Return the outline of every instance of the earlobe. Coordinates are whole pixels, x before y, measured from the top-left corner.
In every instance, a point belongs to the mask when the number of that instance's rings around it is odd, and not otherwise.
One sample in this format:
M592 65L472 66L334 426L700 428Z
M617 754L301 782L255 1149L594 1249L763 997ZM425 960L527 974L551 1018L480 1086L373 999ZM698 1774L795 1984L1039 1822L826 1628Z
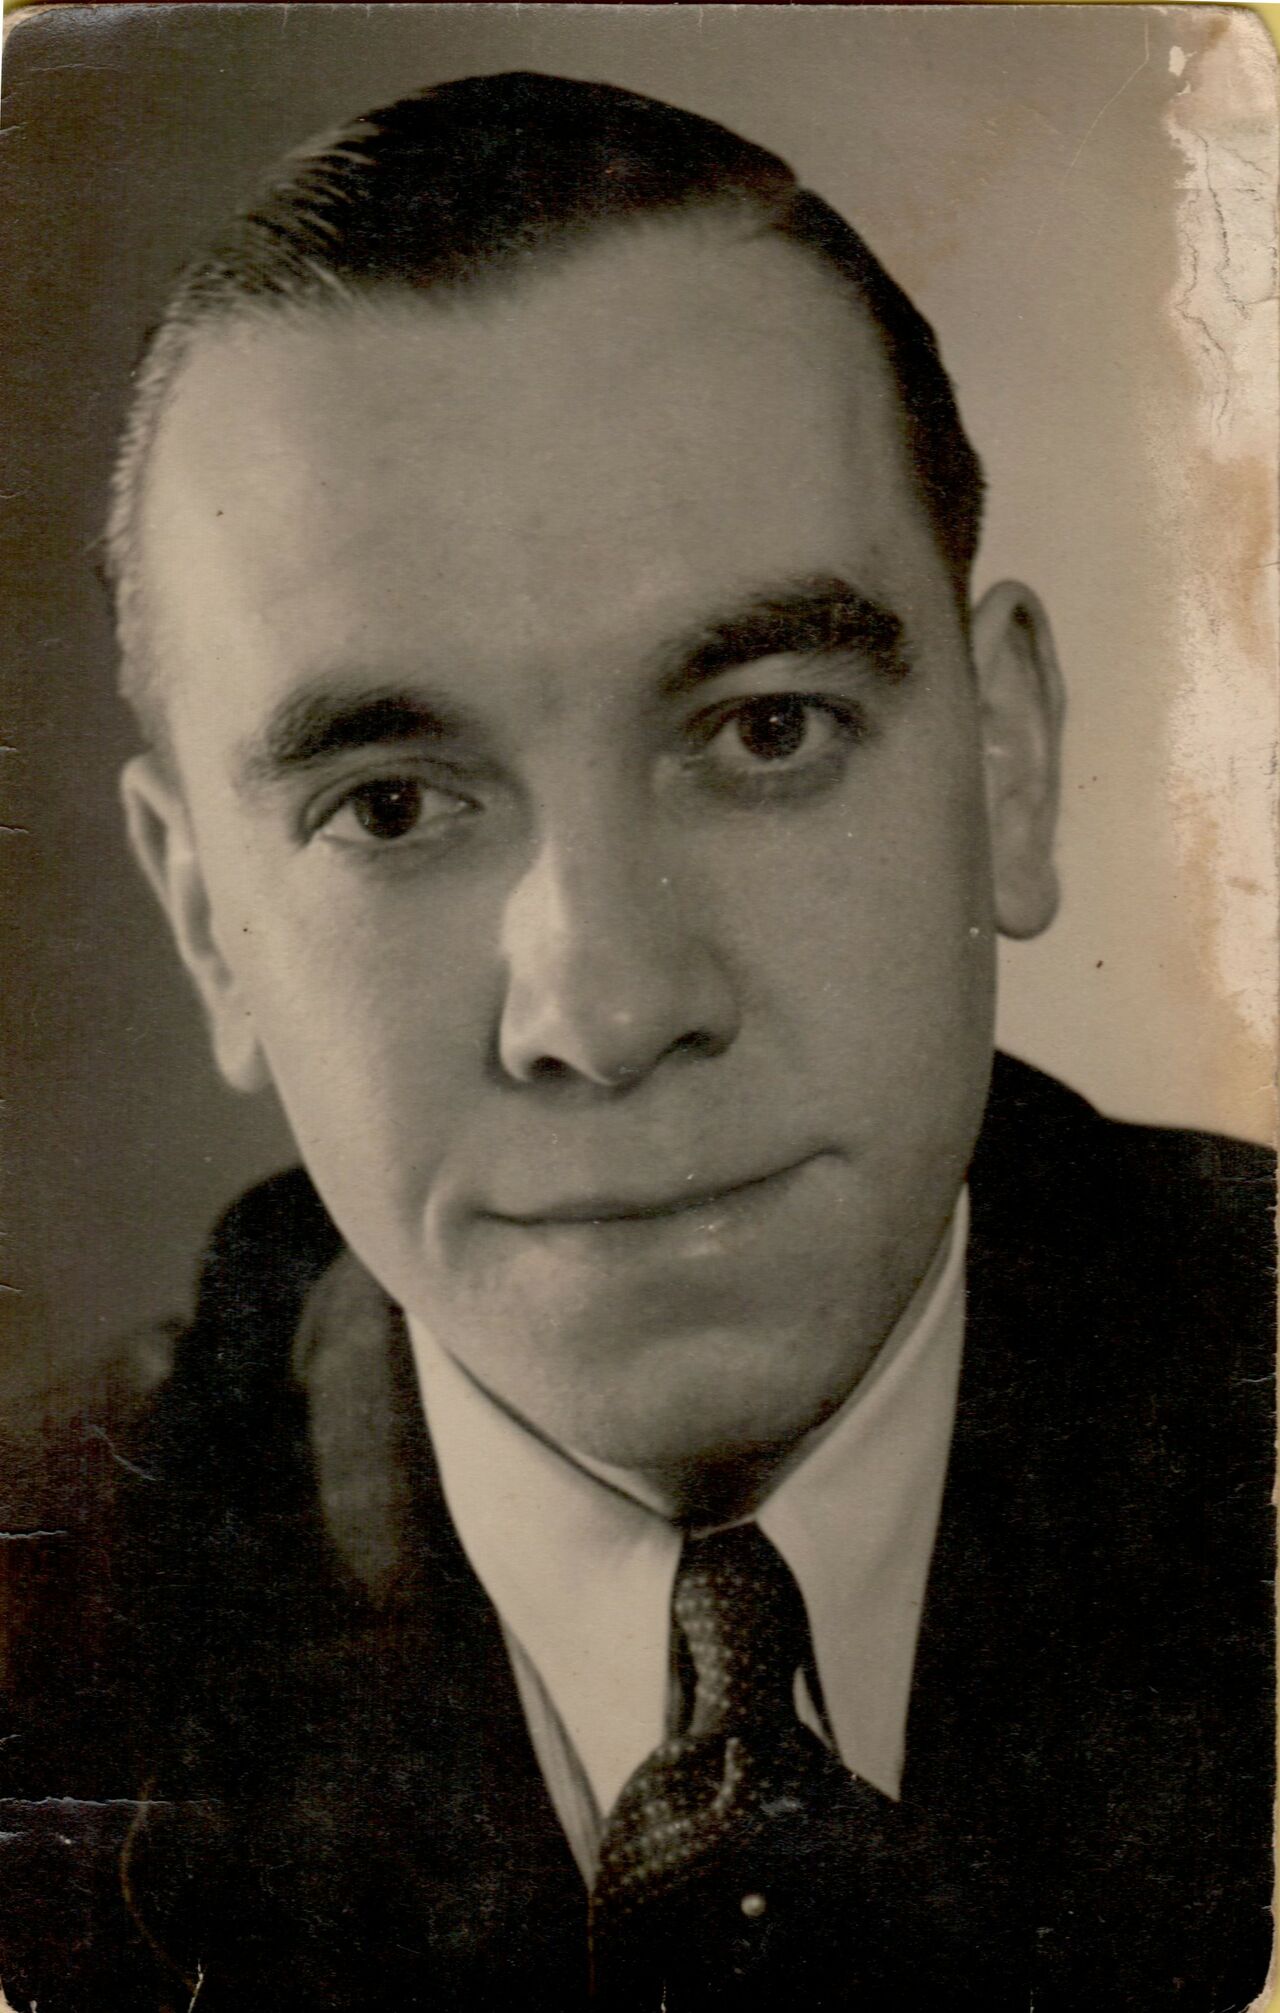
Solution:
M1022 584L1005 580L989 589L975 609L972 626L972 649L980 702L982 743L997 926L1003 935L1019 939L1034 937L1048 926L1057 910L1058 886L1053 854L1058 804L1060 739L1064 705L1063 689L1048 619L1038 598Z
M216 1063L230 1087L247 1092L265 1088L270 1078L238 978L217 943L210 900L187 807L180 788L153 753L133 757L122 770L120 785L129 840L133 853L167 917L177 948L207 1012Z

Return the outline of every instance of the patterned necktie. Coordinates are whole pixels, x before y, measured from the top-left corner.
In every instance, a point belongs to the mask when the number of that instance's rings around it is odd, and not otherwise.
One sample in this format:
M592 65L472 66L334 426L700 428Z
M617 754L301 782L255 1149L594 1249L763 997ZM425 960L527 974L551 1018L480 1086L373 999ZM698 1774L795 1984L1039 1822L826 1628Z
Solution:
M787 1566L757 1526L745 1524L686 1544L673 1596L674 1645L692 1671L695 1694L687 1728L661 1744L628 1779L608 1819L591 1897L592 1937L597 1996L659 2005L658 1988L670 2007L719 2003L722 1987L755 1971L778 1923L779 1882L793 1881L822 1849L822 1835L849 1784L848 1773L794 1714L795 1673L809 1658L809 1630L802 1597ZM631 1990L617 1993L620 1978Z

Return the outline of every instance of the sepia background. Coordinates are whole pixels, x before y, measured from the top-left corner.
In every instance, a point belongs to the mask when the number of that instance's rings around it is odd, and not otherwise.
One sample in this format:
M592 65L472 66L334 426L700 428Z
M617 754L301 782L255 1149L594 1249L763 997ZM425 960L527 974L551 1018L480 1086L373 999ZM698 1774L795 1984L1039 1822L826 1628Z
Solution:
M1274 67L1259 24L1225 9L249 7L68 10L19 21L6 51L0 202L8 239L0 328L6 390L0 508L4 577L3 766L6 1340L1 1380L29 1388L96 1356L124 1327L186 1306L195 1254L214 1214L244 1183L293 1157L279 1114L222 1090L162 924L126 861L113 780L134 736L112 693L112 641L94 566L110 450L141 335L182 259L278 154L318 128L416 87L462 73L528 67L610 79L717 117L778 152L858 226L936 326L992 490L977 584L1013 573L1038 587L1053 617L1070 696L1062 827L1063 912L1049 938L1004 954L1000 1038L1119 1115L1269 1136L1271 1117L1274 890L1268 802L1274 697Z

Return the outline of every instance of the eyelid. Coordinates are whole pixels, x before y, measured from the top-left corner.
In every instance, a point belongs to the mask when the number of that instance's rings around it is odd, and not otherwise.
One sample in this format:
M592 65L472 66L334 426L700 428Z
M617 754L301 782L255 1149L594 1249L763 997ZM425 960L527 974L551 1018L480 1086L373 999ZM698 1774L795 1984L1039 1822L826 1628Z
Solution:
M820 650L775 651L766 656L750 657L722 667L701 686L702 694L712 690L725 698L796 697L821 701L844 692L866 692L882 684L882 675L855 646L844 645Z
M333 767L342 771L326 787L314 792L300 809L295 823L304 842L319 834L352 798L373 787L413 783L427 793L433 792L467 802L473 793L465 787L457 765L442 762L436 752L425 750L417 755L402 749L368 750L363 759L348 757Z
M748 707L772 703L796 702L831 715L846 732L857 737L867 732L870 724L863 706L855 699L840 692L806 690L791 686L735 693L699 710L688 723L688 729L701 747L707 746L727 723Z
M426 802L420 805L414 822L405 832L382 836L368 830L344 835L333 829L344 812L350 811L363 790L379 787L376 783L361 786L341 799L314 832L312 837L345 851L372 855L398 855L443 846L453 827L463 821L474 808L472 802L456 793L434 791L436 795L450 800L444 810L432 814ZM423 792L424 800L434 794L430 785Z

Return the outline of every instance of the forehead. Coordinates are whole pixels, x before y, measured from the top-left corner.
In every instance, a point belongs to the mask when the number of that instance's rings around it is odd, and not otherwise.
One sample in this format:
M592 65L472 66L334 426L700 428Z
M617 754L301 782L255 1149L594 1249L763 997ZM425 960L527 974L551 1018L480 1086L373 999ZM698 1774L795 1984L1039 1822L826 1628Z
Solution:
M616 662L659 631L778 578L856 570L859 588L909 601L945 575L905 464L896 394L874 329L811 256L767 233L729 235L685 223L620 232L520 288L472 300L423 301L393 292L332 310L239 324L202 340L180 378L157 442L141 525L144 587L168 660L187 673L217 632L222 668L251 655L266 686L324 658L374 660L387 675L411 669L426 640L462 672L487 664L599 650Z

